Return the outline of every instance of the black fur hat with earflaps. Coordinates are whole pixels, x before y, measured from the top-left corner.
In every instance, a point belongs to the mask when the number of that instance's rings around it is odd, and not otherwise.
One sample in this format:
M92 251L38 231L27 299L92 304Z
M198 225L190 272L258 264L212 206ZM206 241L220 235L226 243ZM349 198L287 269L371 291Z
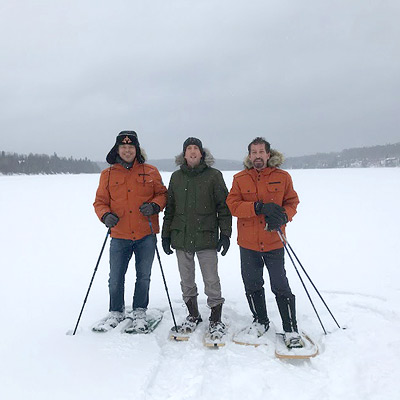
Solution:
M118 154L118 146L127 144L130 145L134 145L136 149L136 159L138 163L143 164L145 160L141 152L140 145L138 139L137 133L134 131L121 131L116 138L116 143L107 155L106 160L111 165L116 163L116 158Z

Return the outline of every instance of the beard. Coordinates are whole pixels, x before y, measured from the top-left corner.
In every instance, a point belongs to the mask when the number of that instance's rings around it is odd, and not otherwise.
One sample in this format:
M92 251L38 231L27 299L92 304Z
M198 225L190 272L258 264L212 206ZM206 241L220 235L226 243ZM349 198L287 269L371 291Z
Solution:
M265 162L263 159L259 158L258 158L253 161L253 165L256 169L260 169L264 168L266 163Z

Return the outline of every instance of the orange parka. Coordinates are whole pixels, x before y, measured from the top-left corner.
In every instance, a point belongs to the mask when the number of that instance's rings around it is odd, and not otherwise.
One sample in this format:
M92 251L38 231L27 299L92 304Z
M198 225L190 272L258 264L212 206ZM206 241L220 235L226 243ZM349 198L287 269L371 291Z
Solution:
M258 201L265 203L273 202L285 208L288 219L290 222L296 213L296 209L299 202L297 194L293 188L291 176L285 171L277 168L283 161L283 155L275 150L271 150L271 156L268 162L268 167L258 172L252 165L248 157L245 161L246 169L234 175L232 188L227 198L226 202L233 216L237 216L238 245L247 249L263 252L269 251L283 247L282 243L277 232L269 232L265 230L265 216L256 214L254 208L254 203ZM284 225L281 230L285 233Z
M108 212L114 213L119 217L119 221L117 225L111 229L111 237L125 239L138 240L151 233L148 217L143 216L139 211L139 207L145 202L153 202L159 205L161 210L165 207L167 198L167 190L156 167L145 163L141 164L135 161L132 168L128 169L117 163L102 171L99 186L97 190L94 205L95 211L100 221L104 214ZM159 227L158 214L150 216L154 233L159 233Z

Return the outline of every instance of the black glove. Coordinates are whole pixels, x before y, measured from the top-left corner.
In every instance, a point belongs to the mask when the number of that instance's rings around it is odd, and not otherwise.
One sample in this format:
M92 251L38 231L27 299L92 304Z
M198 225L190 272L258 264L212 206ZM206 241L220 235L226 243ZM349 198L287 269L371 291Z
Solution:
M281 226L286 224L288 222L288 218L286 213L282 213L282 215L280 216L265 216L266 224L266 230L269 231L277 231Z
M153 203L144 202L139 208L140 212L145 216L148 216L159 213L160 211L160 207L158 204L151 202Z
M107 228L112 228L118 224L119 218L116 214L109 212L107 213L105 213L102 218L102 222L106 225Z
M277 204L275 203L263 203L259 201L254 203L254 208L257 215L263 214L269 216L281 216L283 212L284 213L285 213L285 209Z
M219 252L223 247L223 251L221 253L222 256L225 256L230 246L230 238L227 236L223 234L221 234L218 243L217 248L217 252Z
M168 255L174 254L171 248L171 239L168 237L163 237L162 240L162 245L164 252Z

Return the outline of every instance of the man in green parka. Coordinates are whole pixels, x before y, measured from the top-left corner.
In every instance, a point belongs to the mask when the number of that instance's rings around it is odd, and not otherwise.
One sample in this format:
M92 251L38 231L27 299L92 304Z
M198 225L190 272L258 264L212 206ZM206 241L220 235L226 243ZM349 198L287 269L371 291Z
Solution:
M211 310L209 328L210 338L219 340L225 332L225 326L221 320L222 306L224 302L221 292L220 280L218 274L218 266L217 251L224 250L220 253L224 256L228 250L230 243L232 216L225 202L228 192L221 171L211 167L214 163L214 159L207 149L203 149L202 142L196 138L190 137L183 143L183 152L176 159L176 163L181 168L172 174L168 190L168 198L164 216L164 222L162 230L162 244L164 252L169 255L173 253L171 247L176 249L183 299L188 309L189 314L186 319L179 327L181 333L190 333L194 331L198 323L202 321L198 308L197 298L198 294L195 278L195 268L194 255L197 255L204 283L204 289L207 296L207 303Z

